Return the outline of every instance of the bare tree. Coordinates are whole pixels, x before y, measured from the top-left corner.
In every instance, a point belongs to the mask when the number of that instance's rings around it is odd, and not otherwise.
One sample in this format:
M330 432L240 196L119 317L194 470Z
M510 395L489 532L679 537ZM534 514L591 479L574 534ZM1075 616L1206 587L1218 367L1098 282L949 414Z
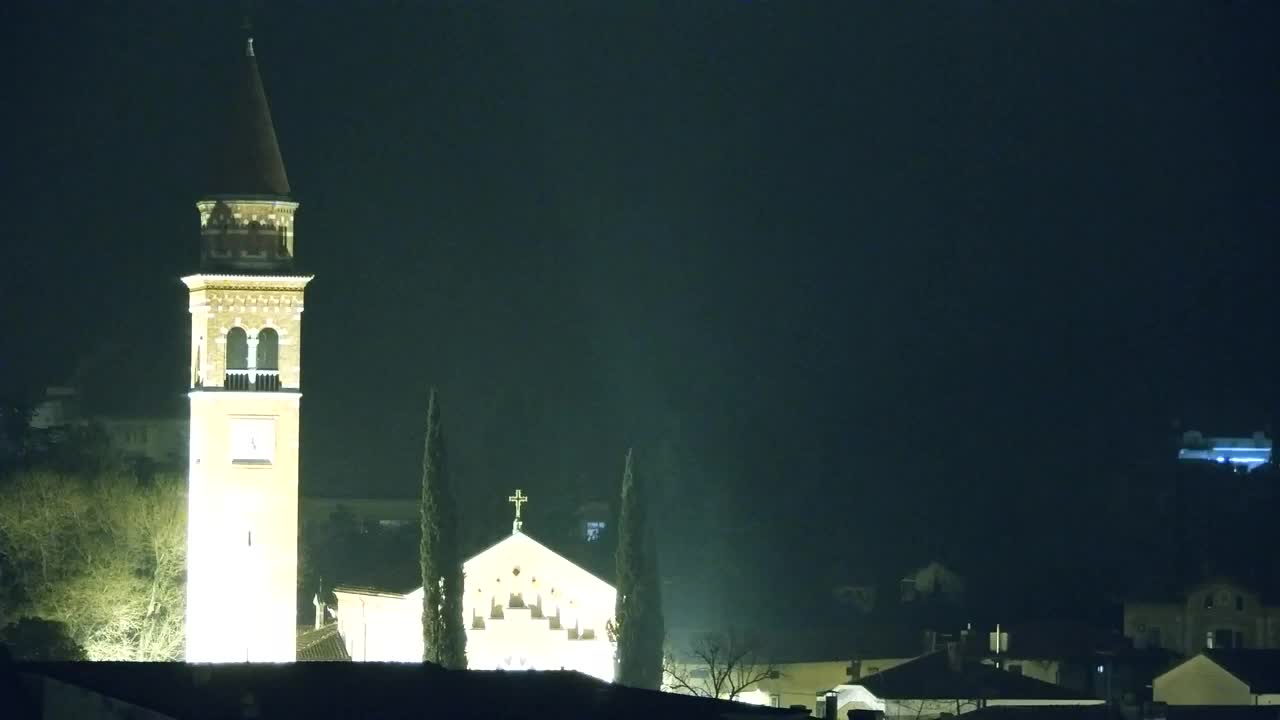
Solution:
M703 634L694 639L687 653L679 656L669 651L664 657L664 689L671 692L736 701L743 692L763 681L780 677L777 665L763 656L759 644L730 629L726 632Z
M111 473L92 479L29 471L9 479L0 490L0 554L4 559L15 605L5 609L0 625L28 616L63 623L92 660L171 660L180 658L184 633L186 522L185 492L180 480L160 477L144 484L125 473Z

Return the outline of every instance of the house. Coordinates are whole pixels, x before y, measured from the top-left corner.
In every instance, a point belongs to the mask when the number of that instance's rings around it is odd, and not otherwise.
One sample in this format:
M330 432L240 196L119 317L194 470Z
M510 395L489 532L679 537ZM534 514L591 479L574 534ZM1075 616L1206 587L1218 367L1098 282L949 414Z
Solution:
M1213 649L1204 651L1172 668L1153 680L1153 693L1155 701L1171 705L1263 705L1280 706L1280 649L1228 650Z
M931 653L819 695L815 707L820 717L828 713L826 696L836 696L834 711L842 718L850 710L883 711L886 717L933 718L948 714L957 715L992 706L1102 705L1103 700L1063 687L1004 670L979 662L966 661L958 646L953 645L946 650Z
M1217 578L1190 588L1178 602L1127 602L1124 607L1124 635L1131 639L1135 648L1163 648L1187 657L1205 649L1256 648L1280 648L1280 607L1267 604L1261 595L1228 578Z
M730 720L803 718L808 711L784 710L631 688L605 683L575 672L508 673L492 671L451 671L427 664L316 663L196 665L177 663L82 662L78 663L0 663L0 688L16 688L17 698L5 698L4 710L22 713L4 717L85 720L129 718L150 720L305 717L310 720L375 717L385 719L434 717L461 718L638 718Z

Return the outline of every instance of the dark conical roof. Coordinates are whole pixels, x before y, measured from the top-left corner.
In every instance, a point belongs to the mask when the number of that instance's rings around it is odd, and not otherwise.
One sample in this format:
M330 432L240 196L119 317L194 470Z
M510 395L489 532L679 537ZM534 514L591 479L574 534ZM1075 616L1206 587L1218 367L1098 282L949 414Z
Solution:
M219 136L213 144L212 173L206 191L209 195L221 196L260 195L285 196L291 192L275 133L270 111L254 54L252 38L248 38L243 56L232 83L231 92L220 109L221 122L217 124L215 131Z

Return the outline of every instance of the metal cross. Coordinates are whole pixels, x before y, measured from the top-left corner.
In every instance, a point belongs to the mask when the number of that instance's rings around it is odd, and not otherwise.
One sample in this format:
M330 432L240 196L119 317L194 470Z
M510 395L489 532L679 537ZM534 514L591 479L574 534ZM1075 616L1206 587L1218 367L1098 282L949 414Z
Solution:
M521 489L518 488L513 496L509 496L508 501L515 505L515 519L513 525L513 531L518 531L521 526L521 508L524 503L528 502L529 498L523 495Z

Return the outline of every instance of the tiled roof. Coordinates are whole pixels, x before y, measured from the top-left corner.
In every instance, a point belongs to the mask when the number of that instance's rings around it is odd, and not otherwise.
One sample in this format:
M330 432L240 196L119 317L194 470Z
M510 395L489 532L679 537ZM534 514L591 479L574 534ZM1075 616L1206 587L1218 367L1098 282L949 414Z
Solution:
M1207 650L1203 653L1215 663L1246 683L1253 694L1267 694L1280 693L1280 649L1237 649L1235 650Z
M448 671L430 664L330 663L191 665L176 663L85 662L77 663L17 663L0 669L28 676L48 677L172 717L196 720L244 717L305 717L312 719L371 717L389 720L429 717L511 719L536 717L587 718L742 719L807 717L807 712L756 706L624 687L605 683L575 672Z
M250 196L288 196L290 189L265 92L252 47L252 40L248 40L239 62L239 66L230 94L224 98L223 121L217 128L224 135L211 146L215 153L209 187L203 188L209 195Z
M296 640L296 659L300 662L335 661L347 661L351 660L344 643L338 632L338 625L334 623L317 629L301 628Z
M1056 685L975 662L963 663L958 671L953 669L946 651L929 654L855 682L882 699L1001 699L1074 701L1091 699L1090 696Z

